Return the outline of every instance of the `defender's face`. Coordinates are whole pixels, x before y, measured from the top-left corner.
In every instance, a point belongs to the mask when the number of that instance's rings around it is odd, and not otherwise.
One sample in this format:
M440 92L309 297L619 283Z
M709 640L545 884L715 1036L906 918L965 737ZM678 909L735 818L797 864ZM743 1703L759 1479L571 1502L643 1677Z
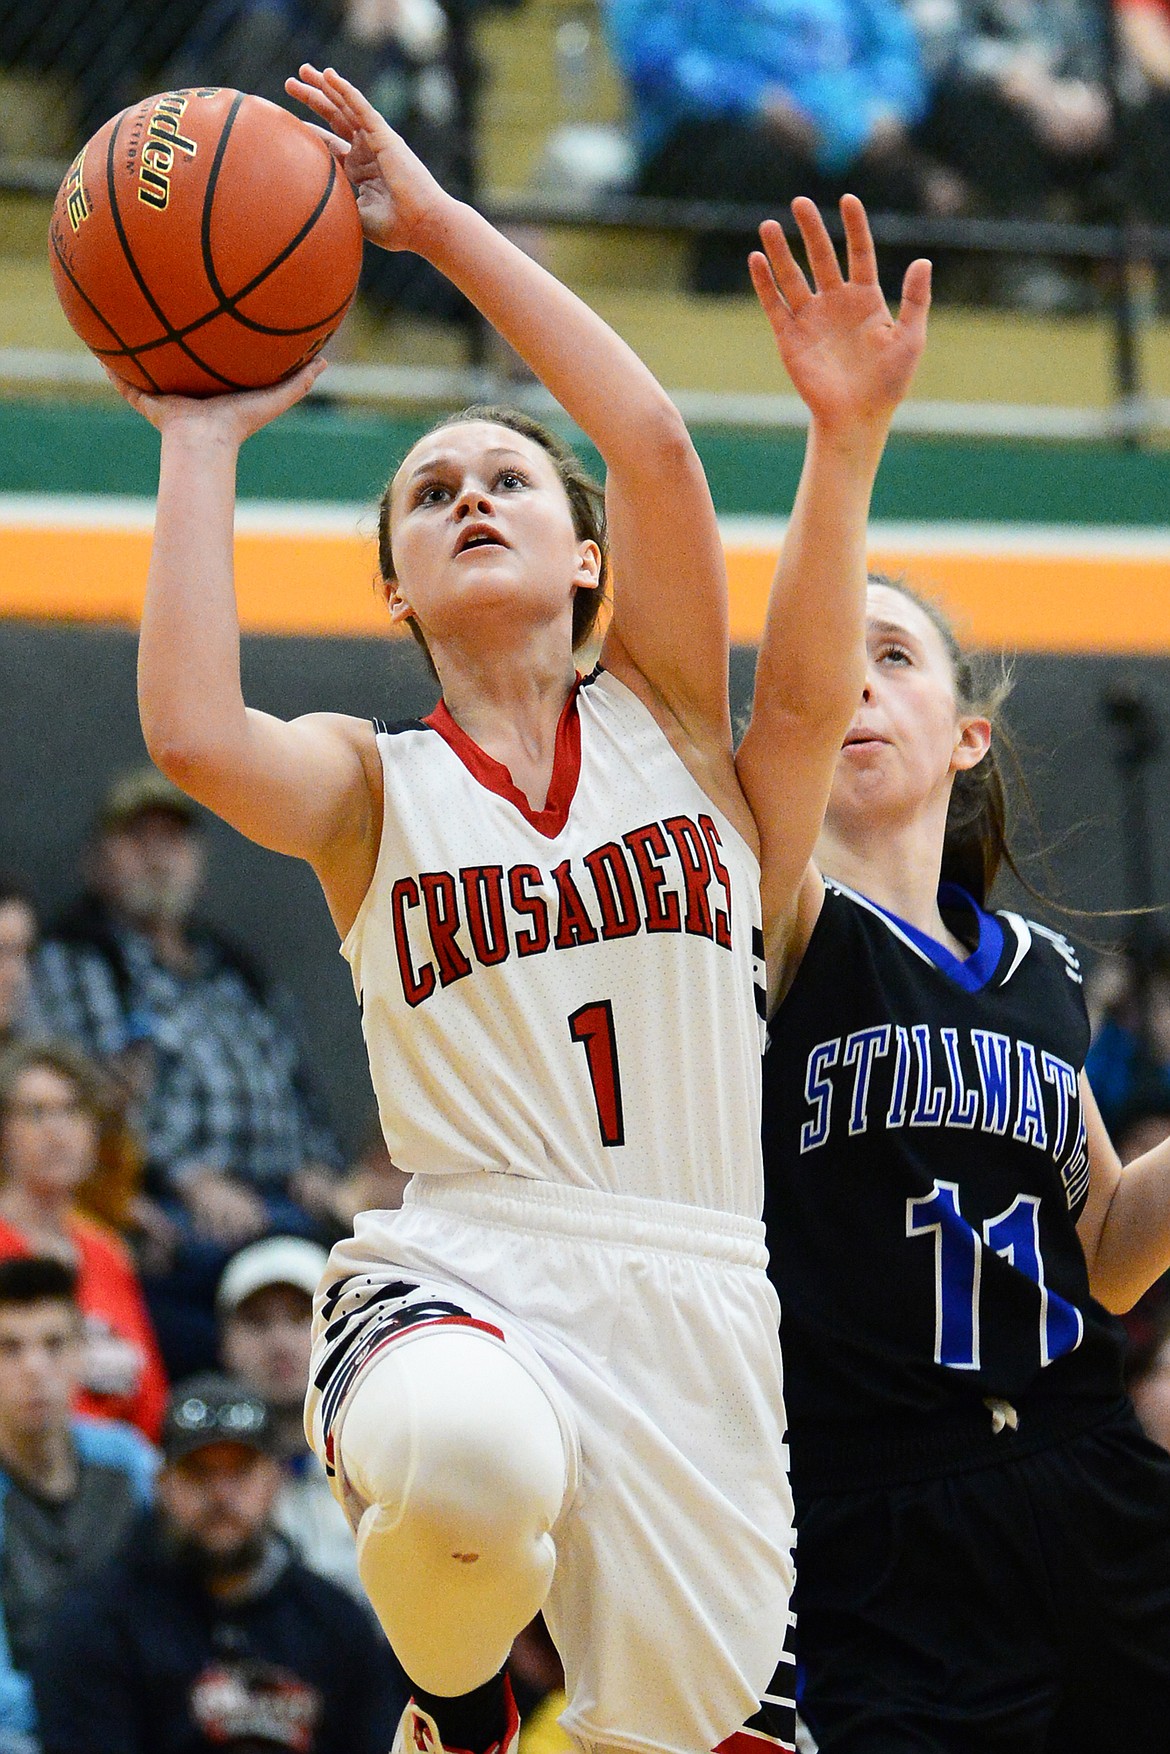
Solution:
M841 749L827 814L829 828L857 830L891 817L905 818L927 805L941 792L948 792L956 767L973 765L962 752L966 727L975 721L961 717L957 710L951 661L936 626L918 606L894 588L876 585L869 588L867 612L867 676L862 698Z
M599 555L595 544L577 537L567 496L552 459L537 442L489 421L455 424L424 437L406 456L391 491L391 535L397 579L389 600L394 620L415 616L428 638L490 645L519 626L562 622L571 646L571 603L577 587L596 583Z

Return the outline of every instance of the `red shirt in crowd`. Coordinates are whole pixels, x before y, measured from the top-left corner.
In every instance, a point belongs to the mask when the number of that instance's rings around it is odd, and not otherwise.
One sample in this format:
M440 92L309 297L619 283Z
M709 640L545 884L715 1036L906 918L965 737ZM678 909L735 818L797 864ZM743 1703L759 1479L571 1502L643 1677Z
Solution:
M75 1248L78 1277L77 1295L88 1333L84 1382L76 1401L77 1411L126 1421L138 1427L152 1442L158 1439L166 1399L168 1382L136 1272L125 1246L115 1234L91 1220L75 1214L68 1219L68 1234ZM34 1251L26 1234L0 1218L0 1259L31 1255Z

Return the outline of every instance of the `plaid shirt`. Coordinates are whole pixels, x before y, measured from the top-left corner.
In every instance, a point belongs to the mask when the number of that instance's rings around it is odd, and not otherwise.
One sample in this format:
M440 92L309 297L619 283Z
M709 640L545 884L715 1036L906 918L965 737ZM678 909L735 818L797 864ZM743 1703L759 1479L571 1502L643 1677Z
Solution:
M40 1021L52 1032L71 1037L100 1060L143 1046L151 1059L150 1087L137 1117L149 1165L173 1185L196 1167L214 1167L275 1193L305 1164L341 1165L336 1140L314 1105L306 1086L303 1055L287 1019L212 934L193 932L196 971L184 976L159 963L146 936L108 922L102 928L122 964L119 968L102 943L50 938L41 946L35 978L35 998Z

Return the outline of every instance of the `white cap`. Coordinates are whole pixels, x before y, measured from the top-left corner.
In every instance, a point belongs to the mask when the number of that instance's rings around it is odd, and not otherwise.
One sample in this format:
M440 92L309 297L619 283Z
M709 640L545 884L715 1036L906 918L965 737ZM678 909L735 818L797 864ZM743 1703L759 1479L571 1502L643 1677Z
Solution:
M229 1261L222 1274L216 1294L216 1312L222 1316L235 1312L243 1301L259 1290L275 1285L289 1285L313 1297L325 1271L328 1258L325 1250L308 1239L278 1235L246 1246Z

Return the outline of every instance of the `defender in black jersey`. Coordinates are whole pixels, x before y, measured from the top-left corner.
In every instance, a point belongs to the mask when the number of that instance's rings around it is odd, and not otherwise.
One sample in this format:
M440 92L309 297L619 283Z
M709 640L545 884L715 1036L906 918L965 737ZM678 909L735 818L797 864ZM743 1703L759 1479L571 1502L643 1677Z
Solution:
M1089 1036L1077 955L1057 932L981 905L998 852L976 789L989 783L989 720L943 620L908 593L883 583L870 589L867 686L840 761L818 857L793 916L769 919L773 1003L764 1076L765 1217L781 1309L790 1449L798 1532L797 1643L802 1713L823 1754L1163 1754L1170 1745L1170 1458L1144 1438L1122 1390L1119 1328L1096 1297L1120 1310L1170 1263L1170 1151L1153 1152L1122 1175L1081 1074Z

